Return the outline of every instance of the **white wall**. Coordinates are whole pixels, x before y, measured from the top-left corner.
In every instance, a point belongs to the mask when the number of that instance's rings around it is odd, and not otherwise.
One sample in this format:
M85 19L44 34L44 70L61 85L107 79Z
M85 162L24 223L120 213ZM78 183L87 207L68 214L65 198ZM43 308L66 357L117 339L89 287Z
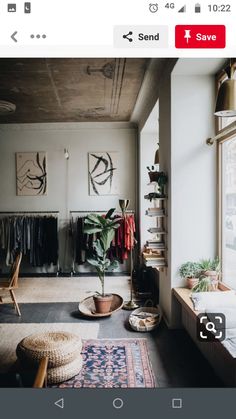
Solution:
M129 124L121 123L76 123L55 123L53 124L12 124L0 126L0 173L1 177L0 186L0 211L44 211L59 210L61 220L68 219L70 210L106 210L112 207L119 209L118 198L130 198L130 209L136 209L136 129ZM46 151L48 164L48 196L34 197L18 197L16 193L15 152ZM88 153L92 151L118 151L120 166L120 196L89 196L88 189ZM64 157L64 147L69 150L70 157L68 163Z
M160 301L167 323L172 327L178 326L178 313L172 297L172 287L185 285L179 276L178 271L181 264L189 260L196 260L215 256L216 248L216 150L206 145L206 139L214 134L214 120L215 84L214 75L217 69L215 61L209 59L209 64L212 74L208 74L206 61L204 71L197 75L196 66L192 66L189 75L186 59L183 66L185 74L175 69L172 75L166 75L161 84L160 99L160 153L162 169L167 171L169 179L168 192L168 269L160 275ZM194 62L201 69L200 59Z

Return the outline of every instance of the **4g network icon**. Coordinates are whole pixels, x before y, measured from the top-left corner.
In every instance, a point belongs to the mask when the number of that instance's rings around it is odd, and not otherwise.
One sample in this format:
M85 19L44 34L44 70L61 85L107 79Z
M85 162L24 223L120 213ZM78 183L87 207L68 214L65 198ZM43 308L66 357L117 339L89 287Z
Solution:
M225 25L177 25L175 28L175 47L181 49L192 48L207 49L205 48L214 49L221 49L226 47L226 29Z

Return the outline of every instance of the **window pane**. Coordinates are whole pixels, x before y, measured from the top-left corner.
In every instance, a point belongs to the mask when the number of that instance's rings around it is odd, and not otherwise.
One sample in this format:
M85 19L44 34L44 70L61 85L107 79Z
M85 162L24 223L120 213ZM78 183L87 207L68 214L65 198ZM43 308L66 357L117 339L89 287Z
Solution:
M222 252L223 274L223 281L236 289L236 136L230 140L224 142L222 146L222 205Z

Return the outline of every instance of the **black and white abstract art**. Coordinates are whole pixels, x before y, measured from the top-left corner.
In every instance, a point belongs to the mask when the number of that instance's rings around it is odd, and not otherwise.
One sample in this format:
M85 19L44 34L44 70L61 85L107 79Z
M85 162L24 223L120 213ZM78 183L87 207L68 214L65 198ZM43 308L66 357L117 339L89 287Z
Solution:
M89 155L89 191L90 195L100 196L109 195L119 195L119 177L118 156L119 152L90 152Z
M16 153L16 166L17 196L28 196L47 195L47 161L45 152L25 152L23 153Z

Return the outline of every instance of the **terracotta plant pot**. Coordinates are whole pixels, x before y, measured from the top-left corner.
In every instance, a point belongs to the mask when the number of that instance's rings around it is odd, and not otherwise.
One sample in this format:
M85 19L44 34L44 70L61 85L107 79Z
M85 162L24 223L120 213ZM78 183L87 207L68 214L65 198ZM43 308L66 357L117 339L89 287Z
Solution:
M219 274L215 271L205 271L204 274L205 276L210 278L211 282L211 290L213 291L217 291L218 289L219 278Z
M199 281L199 279L197 278L186 278L187 287L190 289L192 289Z
M218 280L218 276L219 276L217 272L218 271L212 271L208 270L204 272L204 275L208 277L211 277L213 279Z
M109 294L111 295L100 296L100 295L93 296L95 306L96 310L96 313L104 314L110 312L112 302L113 298L113 295Z
M159 172L155 171L149 171L148 174L149 174L150 182L157 182L158 178Z

